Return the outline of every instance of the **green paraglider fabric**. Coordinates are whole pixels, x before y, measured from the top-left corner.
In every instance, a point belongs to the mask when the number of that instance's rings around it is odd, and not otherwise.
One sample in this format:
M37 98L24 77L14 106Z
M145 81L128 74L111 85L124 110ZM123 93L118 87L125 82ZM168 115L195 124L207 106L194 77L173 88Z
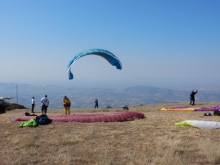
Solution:
M23 121L20 125L19 127L21 128L24 127L34 127L38 126L37 121L35 119L31 119L27 121Z
M175 126L184 126L195 127L193 125L189 124L190 123L186 121L183 121L175 123Z

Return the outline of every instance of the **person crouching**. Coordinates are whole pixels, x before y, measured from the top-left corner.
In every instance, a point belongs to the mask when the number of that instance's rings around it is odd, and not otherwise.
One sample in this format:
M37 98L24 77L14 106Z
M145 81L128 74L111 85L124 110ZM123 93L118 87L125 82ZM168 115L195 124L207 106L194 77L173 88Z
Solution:
M70 110L71 102L68 97L67 99L67 96L64 96L64 99L63 97L62 103L64 107L64 114L66 115L70 115Z

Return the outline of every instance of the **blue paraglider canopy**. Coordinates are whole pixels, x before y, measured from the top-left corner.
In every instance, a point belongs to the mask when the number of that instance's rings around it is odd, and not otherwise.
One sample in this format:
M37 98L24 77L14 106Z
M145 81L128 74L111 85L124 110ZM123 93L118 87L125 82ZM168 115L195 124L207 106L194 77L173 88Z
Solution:
M104 58L105 59L112 65L116 67L116 68L121 70L122 68L122 66L120 60L112 53L106 50L102 49L88 49L90 50L86 50L79 53L74 56L70 61L67 67L68 77L69 75L69 80L73 79L73 75L71 71L71 67L75 61L82 57L89 55L97 55Z

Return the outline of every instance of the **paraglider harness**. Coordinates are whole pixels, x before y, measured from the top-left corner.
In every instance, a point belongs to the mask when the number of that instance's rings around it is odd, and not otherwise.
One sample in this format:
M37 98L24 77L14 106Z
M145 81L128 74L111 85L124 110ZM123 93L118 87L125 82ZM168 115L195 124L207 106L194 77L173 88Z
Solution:
M39 125L44 125L49 124L53 121L50 119L49 119L47 115L40 115L42 116L38 116L37 115L36 120Z
M219 110L215 110L213 114L214 115L220 116L220 108Z
M213 115L209 112L208 112L203 115L205 116L211 116Z
M29 112L25 112L25 116L36 116L38 115L27 113Z
M122 106L123 110L129 110L128 106L126 104L123 108Z

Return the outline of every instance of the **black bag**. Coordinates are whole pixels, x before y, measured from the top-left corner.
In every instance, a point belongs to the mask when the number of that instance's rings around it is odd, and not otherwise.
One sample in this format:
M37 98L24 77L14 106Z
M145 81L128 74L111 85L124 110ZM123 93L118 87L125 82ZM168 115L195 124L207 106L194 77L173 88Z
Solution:
M213 114L216 115L220 116L220 110L215 110Z
M27 111L25 114L25 116L36 116L38 115L28 113Z
M25 116L30 116L30 113L26 112L25 111Z

